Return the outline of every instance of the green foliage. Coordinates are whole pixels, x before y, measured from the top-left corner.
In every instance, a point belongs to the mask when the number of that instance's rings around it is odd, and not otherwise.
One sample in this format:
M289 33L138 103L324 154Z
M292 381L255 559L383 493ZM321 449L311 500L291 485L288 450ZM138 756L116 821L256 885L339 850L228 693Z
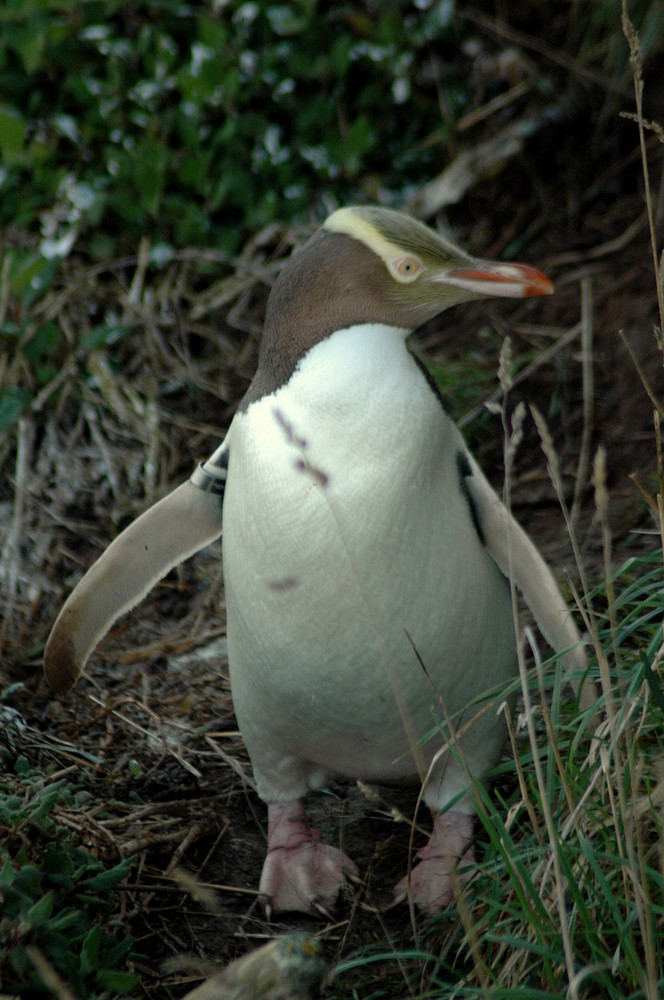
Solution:
M250 235L274 220L288 221L323 202L372 197L408 188L414 170L421 175L439 167L436 158L465 100L455 59L452 0L416 5L400 0L381 5L375 12L306 0L291 4L230 1L222 5L154 0L74 3L69 0L13 0L0 6L0 227L9 234L0 271L7 306L0 328L0 352L9 362L0 390L0 435L12 427L57 374L73 344L57 317L44 325L40 311L47 293L58 291L63 261L74 248L96 261L134 252L141 237L151 238L151 267L165 267L177 249L194 244L234 253ZM83 353L115 342L127 330L104 317L78 344ZM422 73L435 45L436 73ZM441 87L449 120L440 123ZM13 234L21 232L22 244L14 245Z
M179 246L195 243L236 249L241 237L275 219L290 219L332 190L336 199L357 191L360 181L402 188L411 167L422 173L436 156L425 138L440 124L439 87L449 88L446 105L453 114L465 98L455 83L451 0L421 5L392 1L373 12L304 0L294 4L263 4L230 0L216 14L207 4L154 1L73 4L64 0L14 0L0 11L0 152L0 224L33 227L40 214L50 254L66 251L72 238L101 224L118 242L148 233ZM434 44L440 65L438 80L423 78L415 68ZM416 110L412 103L414 73L418 72Z
M133 941L106 923L113 906L112 889L128 875L129 860L109 869L77 844L69 829L58 824L52 813L58 809L76 811L84 807L89 793L60 781L47 782L32 772L25 758L19 756L14 763L14 773L0 779L0 983L3 995L51 995L31 961L29 949L35 946L77 995L94 1000L131 993L139 978L125 970Z

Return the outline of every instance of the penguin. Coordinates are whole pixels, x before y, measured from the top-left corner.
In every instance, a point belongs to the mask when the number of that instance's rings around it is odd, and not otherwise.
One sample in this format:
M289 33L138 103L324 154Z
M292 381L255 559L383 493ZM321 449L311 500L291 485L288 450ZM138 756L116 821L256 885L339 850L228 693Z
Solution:
M444 407L434 382L407 347L413 331L456 303L487 296L522 297L551 294L552 283L532 266L475 259L418 220L377 205L338 208L282 269L268 299L256 373L221 445L179 486L121 533L82 578L60 611L45 648L44 671L52 691L63 694L76 682L92 650L117 618L137 604L171 568L222 535L231 693L239 727L249 754L259 795L267 805L268 842L258 891L268 911L331 912L345 879L358 877L357 865L337 847L324 843L306 816L304 797L333 779L419 786L432 815L431 837L393 893L394 904L408 899L427 914L441 911L453 898L460 868L465 879L473 863L473 785L495 765L505 744L506 724L498 706L518 670L511 587L518 586L546 641L558 652L584 710L597 699L581 637L549 567L487 480Z

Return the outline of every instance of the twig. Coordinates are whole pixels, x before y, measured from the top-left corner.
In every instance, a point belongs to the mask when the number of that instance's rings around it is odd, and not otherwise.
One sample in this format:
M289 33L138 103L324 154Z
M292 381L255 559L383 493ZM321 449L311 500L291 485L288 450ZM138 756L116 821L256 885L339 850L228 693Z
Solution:
M257 787L255 781L245 769L240 764L237 760L230 755L226 753L220 745L206 733L205 740L219 756L241 779L244 784L251 788L255 792L257 792Z
M468 191L481 179L521 153L527 139L541 130L568 116L572 109L570 101L561 102L529 112L519 119L510 123L489 139L463 150L440 174L417 190L407 203L407 210L423 218L431 218L445 206L458 203Z
M168 865L164 872L162 877L166 879L173 878L177 883L176 873L179 867L181 859L191 844L197 840L201 833L201 829L197 824L193 824L174 852ZM152 895L149 895L142 901L140 909L144 910L148 908L152 899ZM161 839L157 835L152 842L156 843Z
M26 417L21 417L18 423L15 490L12 522L1 554L0 565L2 569L0 579L4 577L7 584L6 590L7 594L0 635L0 652L2 652L8 631L10 630L15 607L20 571L20 541L23 536L23 525L26 489L29 474L32 451L33 427L31 420Z
M143 295L146 274L149 262L150 240L147 236L142 236L140 241L136 268L134 273L129 291L127 295L127 303L134 305L140 302ZM126 307L122 322L127 322L129 315Z
M644 87L642 71L642 58L639 38L629 17L627 0L622 0L622 28L630 49L630 63L632 71L637 112L637 119L645 192L645 197L648 220L660 318L660 335L658 340L660 348L664 348L664 269L664 252L659 259L655 227L655 215L653 207L646 148L645 125L643 114L643 93Z
M60 387L64 383L74 376L76 365L76 360L74 356L69 356L55 377L48 382L39 392L32 401L30 408L33 413L40 413L45 403Z
M591 260L598 260L622 251L637 237L646 223L646 213L643 212L627 226L623 232L617 236L591 248L578 251L568 251L548 257L547 268L567 266L581 262L586 263Z
M482 106L474 109L460 118L456 126L457 132L462 132L472 127L487 118L493 117L500 110L524 96L534 88L531 80L522 80L505 92L500 94Z
M631 360L639 375L642 385L652 404L656 412L664 419L664 407L657 398L630 344L625 335L624 331L620 329L619 334L629 353Z
M9 273L12 262L12 254L5 254L0 272L0 324L4 324L11 293L9 278Z
M85 410L85 417L93 442L97 447L101 456L106 473L107 479L114 499L117 499L120 493L120 485L111 454L106 442L99 428L96 411L91 405L86 405Z
M586 482L590 456L590 448L593 431L594 395L593 362L593 300L591 279L587 276L582 279L581 288L581 307L582 311L581 330L581 353L583 400L583 429L573 499L570 516L570 523L575 526L579 515L582 492Z

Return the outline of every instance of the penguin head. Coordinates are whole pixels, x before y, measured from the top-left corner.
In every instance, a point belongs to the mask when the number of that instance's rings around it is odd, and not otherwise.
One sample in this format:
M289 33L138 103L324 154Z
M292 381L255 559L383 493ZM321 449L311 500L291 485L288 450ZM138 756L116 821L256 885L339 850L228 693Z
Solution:
M336 210L304 246L285 264L271 292L266 315L266 335L269 341L272 331L283 337L284 331L311 342L340 329L365 323L379 323L412 331L451 306L470 299L485 297L526 297L552 293L553 287L547 277L528 265L476 259L422 223L400 212L376 206L352 206Z
M450 306L469 299L487 297L528 297L552 293L553 287L549 279L529 265L488 261L474 258L419 221L397 211L375 206L341 208L328 217L322 229L325 233L336 234L359 243L383 265L387 279L376 289L400 312L405 309L417 326Z
M285 263L269 295L258 363L258 371L243 405L283 384L309 349L335 332L368 324L378 324L400 330L406 336L452 305L479 297L522 297L549 294L553 289L550 281L536 269L522 264L493 262L474 258L422 223L402 213L377 206L353 206L336 210L303 246Z

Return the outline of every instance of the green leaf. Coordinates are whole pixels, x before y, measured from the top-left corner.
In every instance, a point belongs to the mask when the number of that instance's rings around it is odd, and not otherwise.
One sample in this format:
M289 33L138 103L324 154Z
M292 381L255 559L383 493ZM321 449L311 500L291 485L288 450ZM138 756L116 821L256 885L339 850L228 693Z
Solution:
M72 115L64 113L59 113L52 116L51 123L53 127L59 135L68 139L73 143L77 145L81 143L81 138L76 120Z
M140 196L142 205L149 214L154 215L157 211L166 180L166 174L170 156L169 152L165 145L159 142L151 141L146 141L137 149L134 164L134 177Z
M110 346L116 343L132 330L133 327L119 324L112 325L99 325L94 327L80 337L80 346L87 350L94 350L106 346Z
M17 818L24 819L24 814L22 806L24 801L22 797L12 795L8 795L2 802L4 816L12 820Z
M22 351L24 355L33 365L39 362L44 357L51 357L54 353L58 343L59 337L59 331L57 325L52 322L48 322L37 329L32 336L22 347Z
M642 663L643 674L647 681L652 696L660 711L664 712L664 692L660 675L649 663L644 651L640 651L640 655Z
M19 54L28 74L34 73L39 67L46 44L46 34L43 27L34 21L23 30L14 30L13 35L13 46Z
M28 864L24 864L16 874L13 885L16 890L28 896L35 896L41 889L41 875L38 869L34 865Z
M31 772L31 766L26 756L22 754L16 758L14 769L16 774L22 777L27 777Z
M140 984L140 977L131 973L120 971L103 969L98 971L95 977L95 981L102 987L116 993L123 994L128 992Z
M103 891L111 889L121 881L127 877L131 863L131 859L126 859L113 868L103 871L84 882L88 889L96 891Z
M26 122L22 115L14 107L6 105L0 105L0 154L6 167L13 167L23 165L27 158L24 147L27 128Z
M83 975L90 974L96 971L98 967L99 953L102 935L102 928L100 924L96 924L86 935L82 944L80 958L80 968Z
M49 892L29 908L26 917L27 920L33 928L41 927L48 921L53 910L54 900L53 892Z
M24 684L21 680L11 684L0 693L0 702L9 701L12 697L20 692L24 689Z
M109 899L108 895L97 895L87 894L82 891L76 894L77 903L91 912L94 911L103 911L109 908Z
M61 788L52 786L43 790L37 800L38 805L33 814L35 819L43 819L49 816L51 812L61 795Z
M15 257L10 270L10 288L13 294L21 298L22 305L26 308L40 298L52 283L56 272L56 264L48 260L39 253Z
M31 969L31 964L25 949L26 948L17 946L9 952L9 959L12 967L22 978L30 973Z
M228 28L221 18L211 18L205 15L201 15L198 20L197 27L197 32L200 39L205 45L220 52L227 43L229 34Z
M360 170L364 156L373 147L375 140L373 128L366 115L360 115L351 125L348 129L345 138L344 156L346 169L351 173L355 173Z
M281 5L270 7L265 11L270 25L276 36L287 37L301 33L305 28L307 24L307 18L301 13L296 12L291 5Z
M80 911L73 909L69 909L64 911L59 915L51 919L49 923L49 930L53 932L66 930L80 921L81 915Z
M7 858L0 872L0 889L5 890L9 889L13 884L15 880L15 870L13 865Z

